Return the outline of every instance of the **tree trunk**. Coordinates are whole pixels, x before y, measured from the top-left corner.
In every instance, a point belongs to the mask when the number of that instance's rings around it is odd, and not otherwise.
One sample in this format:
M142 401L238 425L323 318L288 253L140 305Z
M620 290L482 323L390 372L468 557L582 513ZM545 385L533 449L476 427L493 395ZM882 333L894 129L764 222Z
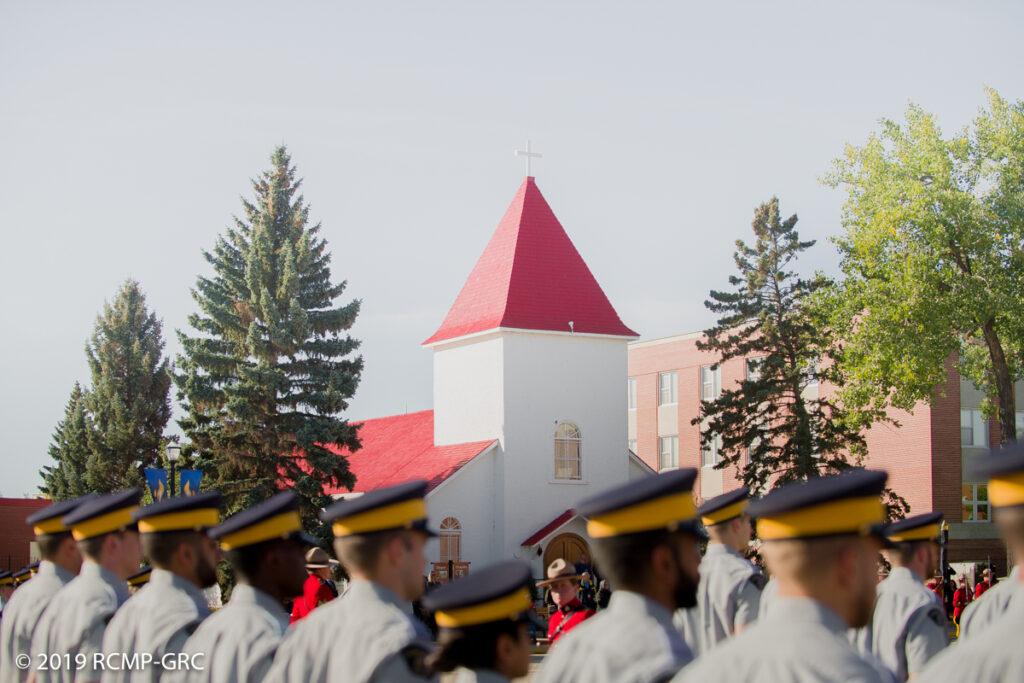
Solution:
M1004 444L1016 441L1016 410L1014 385L998 335L995 330L995 323L993 318L989 318L982 327L983 334L987 345L992 363L997 396L998 415L1001 433L1000 442Z

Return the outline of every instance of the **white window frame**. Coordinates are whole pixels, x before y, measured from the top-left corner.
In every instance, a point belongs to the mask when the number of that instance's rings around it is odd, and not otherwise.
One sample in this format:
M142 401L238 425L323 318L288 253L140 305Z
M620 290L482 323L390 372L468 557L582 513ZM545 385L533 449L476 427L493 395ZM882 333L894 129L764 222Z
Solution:
M713 467L719 463L721 458L722 442L721 434L717 434L712 441L710 448L706 447L702 438L701 451L701 463L702 467Z
M971 499L962 494L962 506L963 522L968 523L986 523L991 521L991 505L988 499L988 488L987 484L977 484L963 483L963 488L971 487ZM985 509L985 519L979 519L979 509ZM985 496L985 500L980 500L978 492L984 490ZM969 513L967 508L970 508Z
M667 436L659 437L659 471L664 471L678 468L678 435Z
M461 562L461 540L462 526L458 519L452 517L448 517L441 521L439 529L439 561L443 563L448 561Z
M764 362L766 356L758 356L756 357L749 357L745 359L745 379L749 381L758 381L761 377L761 373L760 364ZM752 367L752 363L757 367Z
M806 387L816 387L819 383L819 363L816 359L808 362L805 372Z
M554 439L554 479L560 481L582 481L582 439L580 430L575 424L568 422L562 422L556 427Z
M637 377L629 377L627 381L627 400L628 410L633 411L637 409Z
M629 439L627 442L627 447L629 451L636 455L637 451L637 447L638 447L636 439Z
M961 409L961 447L966 448L989 448L989 421L983 415L981 409Z
M659 372L658 377L658 389L659 393L658 402L659 406L676 404L678 397L678 376L676 370Z
M721 364L716 367L713 364L700 366L699 376L700 386L700 396L703 401L711 401L720 397L721 393Z

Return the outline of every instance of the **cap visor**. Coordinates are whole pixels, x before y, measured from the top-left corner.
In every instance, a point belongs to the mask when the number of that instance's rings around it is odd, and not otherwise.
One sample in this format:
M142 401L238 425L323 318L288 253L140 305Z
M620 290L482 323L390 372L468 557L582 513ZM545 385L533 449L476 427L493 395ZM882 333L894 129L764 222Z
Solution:
M431 529L427 525L427 520L423 519L412 523L411 527L412 529L423 533L430 537L439 537L439 533Z
M882 549L892 549L896 547L896 544L891 541L887 535L889 524L876 524L869 527L868 535L876 538L882 542Z

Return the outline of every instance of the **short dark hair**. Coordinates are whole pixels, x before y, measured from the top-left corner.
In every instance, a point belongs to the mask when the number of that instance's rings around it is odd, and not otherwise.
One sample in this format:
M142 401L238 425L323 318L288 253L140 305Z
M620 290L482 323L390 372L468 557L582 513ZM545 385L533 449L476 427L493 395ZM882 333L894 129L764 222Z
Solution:
M896 544L896 547L892 551L897 564L904 567L908 565L913 561L918 549L928 543L932 543L934 541L926 540L903 542Z
M261 567L268 553L278 550L282 544L293 542L285 539L271 539L271 540L225 551L224 555L226 560L231 564L235 576L250 584L256 580L260 572Z
M372 571L376 566L381 553L386 546L396 538L401 538L408 548L408 535L412 531L404 529L392 529L378 532L341 537L335 539L335 548L339 560L349 574L354 569L365 572Z
M102 548L106 538L111 535L123 536L124 530L116 530L110 532L84 539L77 542L80 550L85 556L97 562L99 562L102 551Z
M181 545L188 544L198 551L198 543L200 539L200 533L193 530L183 530L179 531L169 531L141 534L143 552L153 566L162 569L168 569L174 554Z
M441 628L438 638L438 647L427 659L427 664L436 671L449 672L461 666L470 669L493 669L496 664L496 647L498 639L503 633L517 639L520 621L509 619L498 620L465 628Z
M648 579L651 565L650 561L651 555L656 548L670 545L673 532L662 529L604 538L593 539L593 551L599 571L606 577L613 589L634 589L642 587Z
M72 538L71 531L66 532L60 532L40 535L36 537L41 557L44 560L53 561L57 556L61 546L67 539Z

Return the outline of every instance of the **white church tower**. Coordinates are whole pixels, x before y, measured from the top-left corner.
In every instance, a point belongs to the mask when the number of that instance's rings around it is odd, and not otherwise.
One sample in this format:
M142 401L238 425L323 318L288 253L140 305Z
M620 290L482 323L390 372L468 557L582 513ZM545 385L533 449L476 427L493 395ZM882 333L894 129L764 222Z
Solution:
M575 537L585 545L584 524L571 510L580 499L650 472L627 450L627 342L638 337L620 319L532 179L527 176L438 331L423 344L434 351L434 443L438 446L498 439L493 457L477 459L431 494L431 518L440 519L457 512L462 522L462 555L474 565L514 557L531 561L539 577L545 561L558 554L573 555Z

